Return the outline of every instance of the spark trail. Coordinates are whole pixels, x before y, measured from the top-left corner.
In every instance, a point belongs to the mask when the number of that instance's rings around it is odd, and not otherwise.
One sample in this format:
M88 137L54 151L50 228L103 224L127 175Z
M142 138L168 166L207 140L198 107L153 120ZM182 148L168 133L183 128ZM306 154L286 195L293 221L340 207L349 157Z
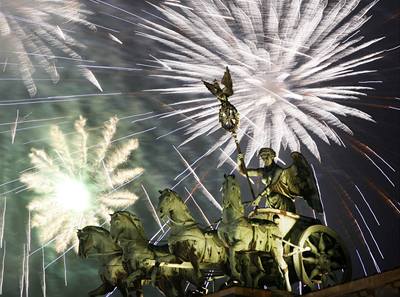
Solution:
M0 248L3 248L4 237L5 223L6 222L5 220L7 205L7 197L4 197L3 200L3 207L1 221L0 238Z
M211 222L210 222L202 209L195 199L190 191L185 187L185 189L187 193L192 200L195 205L199 211L207 225L208 226L212 228L212 226Z
M97 28L86 19L92 13L78 0L55 1L43 0L15 0L13 1L2 1L0 7L0 42L1 46L0 53L0 59L4 60L3 73L9 68L14 72L18 72L30 96L35 96L37 92L34 76L35 71L39 68L48 74L53 83L57 83L60 77L56 65L56 60L70 61L80 64L83 60L78 51L86 46L75 38L70 24L82 25L92 30ZM76 70L100 90L101 86L94 75L88 68L81 67ZM64 56L56 56L55 52L61 52ZM58 24L63 25L62 29Z
M218 201L215 199L213 195L209 192L200 179L197 175L192 167L183 156L175 146L173 146L174 150L178 153L179 156L182 160L187 168L188 168L195 179L201 187L202 190L204 194L207 198L213 205L215 207L220 211L222 211L222 208Z
M381 273L381 270L375 258L367 241L365 237L363 232L362 231L358 222L355 218L354 221L362 237L366 247L374 265L377 272L380 273Z
M245 143L247 164L261 147L271 147L278 152L281 148L299 152L303 145L320 159L315 137L329 144L344 145L335 130L352 134L352 129L341 120L348 115L373 122L371 116L357 109L345 105L347 101L358 99L372 88L363 84L351 83L351 78L370 73L376 70L357 70L361 66L381 58L385 51L375 51L370 48L383 38L366 41L360 34L360 29L369 20L368 12L378 1L373 1L362 7L359 0L339 1L301 0L248 1L238 0L182 0L171 2L166 1L153 7L162 15L154 21L143 19L138 34L154 40L165 48L153 60L152 69L156 66L161 73L152 75L177 81L178 87L153 90L171 94L191 95L192 100L175 99L177 110L170 112L169 116L184 114L194 121L186 130L189 135L182 145L200 136L212 134L220 130L216 109L219 103L208 95L200 80L220 77L225 66L229 66L233 77L235 94L230 99L240 112L241 122L238 138ZM214 151L221 146L229 156L234 153L236 146L230 135L223 135L210 150ZM364 53L369 48L370 53ZM221 160L227 159L221 155Z
M367 276L367 272L366 271L365 266L358 250L356 248L356 251L357 255L362 267L365 278Z
M51 149L49 153L43 150L32 149L30 156L34 171L24 172L19 179L31 190L35 192L35 198L29 203L29 208L32 213L32 226L40 229L39 239L41 243L46 245L53 240L58 253L64 251L69 245L77 243L76 229L88 225L99 225L100 221L108 221L109 213L132 204L137 200L137 196L123 187L143 173L143 169L139 167L126 169L120 169L128 160L132 152L138 148L138 140L131 137L121 145L115 148L113 144L113 138L117 129L118 118L114 117L105 123L102 133L102 139L97 141L91 150L89 144L89 135L86 130L86 119L80 117L75 123L76 134L68 140L58 126L52 126L50 137ZM67 197L65 193L70 193Z
M3 291L4 274L5 270L5 265L6 249L6 242L5 240L2 247L3 251L3 254L1 264L2 262L1 269L0 286L0 295L2 295Z
M145 196L146 197L150 207L152 215L155 220L159 226L163 233L164 233L164 229L159 217L158 218L157 212L152 202L148 193L143 185L143 183L141 186L144 192Z

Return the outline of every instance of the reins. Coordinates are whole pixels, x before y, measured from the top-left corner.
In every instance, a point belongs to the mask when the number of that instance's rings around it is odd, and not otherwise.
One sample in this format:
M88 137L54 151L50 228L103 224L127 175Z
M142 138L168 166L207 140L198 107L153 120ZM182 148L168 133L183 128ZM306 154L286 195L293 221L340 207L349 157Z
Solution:
M122 255L122 251L115 251L113 252L96 253L89 253L86 255L87 257L92 256L104 256L115 255L119 254Z

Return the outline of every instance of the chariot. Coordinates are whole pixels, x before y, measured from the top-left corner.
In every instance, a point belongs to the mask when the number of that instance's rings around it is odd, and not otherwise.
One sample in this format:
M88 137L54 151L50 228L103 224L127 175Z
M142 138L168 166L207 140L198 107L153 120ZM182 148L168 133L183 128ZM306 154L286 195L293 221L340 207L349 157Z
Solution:
M282 239L285 261L288 263L291 282L300 281L312 289L331 286L347 281L351 279L351 261L347 249L338 234L330 228L322 224L320 220L277 209L265 208L260 208L248 214L249 219L253 221L272 221L279 216L279 222L278 226L283 238ZM270 269L270 273L271 279L277 279L274 275L277 271L273 269L274 265L271 265L272 259L265 257L263 261L267 263L263 266Z
M345 245L338 234L330 228L322 224L320 220L293 213L288 211L270 208L258 208L246 216L242 199L240 187L233 175L225 175L222 190L222 220L211 230L202 230L198 228L189 210L177 193L167 189L161 192L159 208L162 214L173 215L172 219L174 232L174 236L168 238L170 247L176 245L175 252L184 253L187 249L180 248L179 244L188 240L191 244L195 243L199 250L197 261L188 264L184 254L177 256L185 262L176 266L176 268L191 268L194 263L211 279L227 276L235 280L240 279L245 286L252 287L275 286L291 290L290 285L299 281L310 288L314 289L332 286L350 280L351 276L351 261ZM224 244L226 256L222 256L220 248ZM234 268L238 271L239 276L232 277ZM221 257L211 257L217 254ZM229 270L225 270L228 264Z

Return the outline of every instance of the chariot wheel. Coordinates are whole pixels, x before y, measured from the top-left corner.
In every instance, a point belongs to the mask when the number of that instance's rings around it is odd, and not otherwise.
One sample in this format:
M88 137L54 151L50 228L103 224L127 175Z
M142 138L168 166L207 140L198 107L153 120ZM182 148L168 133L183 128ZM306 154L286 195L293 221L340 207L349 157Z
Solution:
M298 245L301 249L301 251L293 255L294 267L299 280L312 289L328 287L351 280L351 261L346 248L342 241L336 232L326 226L320 225L313 225L304 230L299 239Z

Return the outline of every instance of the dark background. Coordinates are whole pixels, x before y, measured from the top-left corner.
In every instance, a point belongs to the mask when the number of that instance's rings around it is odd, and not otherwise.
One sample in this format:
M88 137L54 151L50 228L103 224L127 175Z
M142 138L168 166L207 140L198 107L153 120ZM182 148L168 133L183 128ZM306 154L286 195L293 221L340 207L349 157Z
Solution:
M322 163L307 155L308 159L315 165L329 226L337 231L344 239L352 255L353 277L358 278L365 275L356 251L360 254L368 276L377 272L362 236L355 222L357 221L382 272L400 265L399 247L400 243L399 213L388 199L400 210L399 199L400 141L398 135L400 126L399 111L391 107L400 108L399 59L399 50L386 52L383 59L367 66L378 71L362 80L384 80L365 99L348 104L372 114L376 124L352 118L343 120L355 131L353 137L340 134L346 142L347 147L320 145ZM0 147L1 151L0 164L0 207L3 208L3 199L7 196L7 206L4 237L7 244L3 289L3 296L19 296L23 248L26 238L26 229L28 214L26 207L33 195L28 192L16 193L15 189L21 185L17 180L22 170L30 167L28 155L31 147L46 148L46 139L50 124L59 124L65 133L73 131L73 122L80 114L88 118L88 126L97 127L114 114L120 117L151 112L157 113L166 111L164 102L171 102L173 98L141 91L150 88L172 86L173 82L149 77L150 71L122 71L99 69L94 71L106 94L116 92L122 94L111 96L93 96L67 102L59 102L55 99L40 103L31 101L21 82L0 80ZM129 160L135 166L142 166L147 170L139 182L129 186L142 198L130 209L140 215L143 220L149 237L158 230L156 222L152 219L140 184L144 184L155 204L158 190L175 184L173 178L186 168L171 146L179 144L186 138L182 131L163 138L156 138L177 127L178 117L163 120L151 119L131 123L132 119L120 121L117 137L154 127L158 128L140 136L140 150ZM91 22L118 30L114 34L125 43L121 46L107 38L107 30L99 28L96 33L81 28L77 29L78 39L87 45L83 56L101 65L141 68L137 65L148 59L150 54L157 56L159 45L136 35L138 18L100 3L87 2L88 7L96 13L90 17ZM62 258L46 270L47 296L83 296L99 284L96 261L82 261L71 251L66 257L68 286L64 286L64 269ZM400 9L398 1L385 0L378 3L371 11L373 17L363 28L361 33L369 39L381 36L387 37L374 47L378 50L392 48L400 44L399 31L399 19ZM61 80L55 87L47 81L38 81L39 90L37 98L55 96L99 93L96 89L81 78L74 67L66 63L61 75ZM219 198L219 191L223 173L232 171L232 166L226 165L219 169L215 168L217 156L212 155L200 162L196 171L210 192ZM30 296L41 296L42 258L40 251L30 258ZM392 171L375 157L373 159L395 184L395 188L367 158L353 147L354 139L367 145L386 159L397 172ZM188 161L192 162L207 150L214 138L204 136L179 149ZM156 12L144 1L113 1L106 2L146 18L152 18L142 10ZM28 119L37 119L61 117L67 118L36 123L21 123L18 127L15 143L11 144L11 124L15 119L17 108L21 117L30 114ZM220 216L199 190L193 195L212 221L216 221ZM380 256L369 232L353 204L358 205L384 256ZM380 222L379 227L353 184L360 188ZM191 190L197 183L191 176L176 190L184 195L184 186ZM58 256L50 246L45 251L45 262L49 263ZM11 71L0 73L0 78L18 77ZM32 248L41 247L33 229ZM10 100L27 99L21 103L5 105ZM201 219L192 203L191 208L200 223ZM154 289L149 289L149 296L158 296ZM38 79L47 77L39 72L34 75ZM110 15L126 19L129 23L114 18ZM148 116L138 116L142 120Z

